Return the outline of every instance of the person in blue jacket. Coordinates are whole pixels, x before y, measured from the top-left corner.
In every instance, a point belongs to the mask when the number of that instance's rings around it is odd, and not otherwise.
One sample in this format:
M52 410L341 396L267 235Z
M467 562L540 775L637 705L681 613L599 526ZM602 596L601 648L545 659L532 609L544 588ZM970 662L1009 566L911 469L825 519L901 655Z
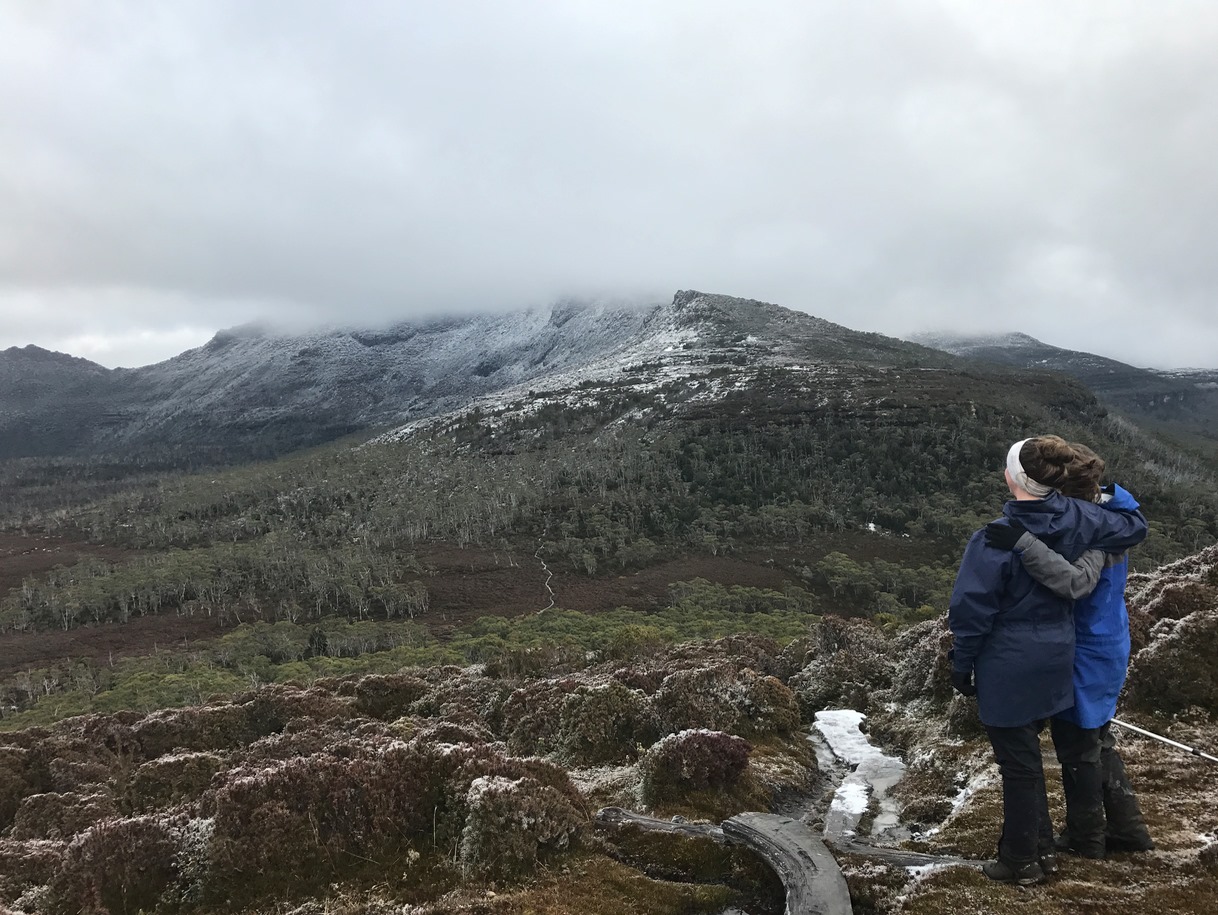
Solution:
M1004 821L996 860L982 867L990 879L1019 884L1039 883L1046 878L1039 857L1053 853L1053 842L1038 735L1046 720L1072 707L1075 634L1073 602L1035 581L1014 552L986 545L983 528L974 534L966 547L950 602L948 623L953 634L951 683L960 693L977 696L980 717L994 750L1003 784ZM1013 498L1005 503L1002 516L1007 524L1015 521L1072 563L1089 549L1120 551L1142 542L1148 525L1139 511L1111 511L1094 504L1067 498L1056 491L1077 468L1078 456L1066 441L1052 434L1017 441L1008 451L1004 476Z
M1016 524L987 526L986 542L995 547L1016 550L1029 574L1058 594L1075 599L1076 644L1073 677L1074 706L1055 715L1050 723L1056 755L1061 766L1066 808L1066 828L1056 840L1057 847L1090 858L1103 858L1109 850L1144 851L1155 847L1115 744L1110 725L1127 673L1130 654L1129 620L1124 595L1128 566L1128 552L1088 551L1073 564L1028 532L1021 531ZM1133 511L1139 508L1136 498L1115 483L1101 490L1104 461L1084 444L1072 444L1083 468L1061 487L1062 494L1116 510Z

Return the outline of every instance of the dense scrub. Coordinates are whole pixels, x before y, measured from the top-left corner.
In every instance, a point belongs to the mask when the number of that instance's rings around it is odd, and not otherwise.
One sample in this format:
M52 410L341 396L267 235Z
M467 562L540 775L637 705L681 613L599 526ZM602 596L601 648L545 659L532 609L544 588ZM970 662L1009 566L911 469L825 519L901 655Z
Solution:
M331 886L404 905L456 906L521 883L542 887L565 867L594 873L604 866L589 822L594 804L609 802L719 818L748 807L766 808L782 790L812 791L810 750L798 730L815 710L849 701L867 713L870 736L908 759L908 776L899 792L906 821L927 830L924 847L985 858L992 852L999 801L973 704L952 694L946 682L946 624L939 618L891 635L864 621L824 618L788 644L744 635L691 643L636 656L587 658L547 677L522 674L511 665L417 667L384 674L319 678L312 687L270 686L193 708L87 716L0 737L0 904L35 913L235 910L256 911L272 904L313 905ZM1181 912L1203 912L1215 893L1202 833L1215 829L1207 794L1184 780L1187 761L1134 747L1128 758L1153 830L1170 854L1135 866L1142 886L1169 886ZM1165 683L1172 694L1178 665L1196 672L1209 663L1207 643L1175 638L1177 626L1203 626L1218 610L1207 597L1218 563L1212 549L1151 577L1135 577L1130 590L1134 614L1163 610L1136 660L1132 683ZM950 888L999 911L1010 889L976 883L967 872L950 872L911 887L903 875L846 862L857 905L874 912L932 911ZM1141 723L1196 743L1212 741L1218 709L1202 692L1171 719L1148 717L1162 695L1131 691L1130 709ZM1067 911L1077 883L1064 879L1042 891L1051 911ZM1172 597L1185 585L1199 589L1188 613ZM685 873L704 873L708 860L690 858ZM849 669L854 679L834 683L832 672ZM717 726L684 726L696 714ZM959 805L966 783L976 798Z
M750 744L736 734L689 731L667 738L673 696L686 696L697 669L713 671L699 689L721 691L735 730L771 740L767 752L781 754L781 740L797 738L798 709L782 681L753 669L780 670L787 664L776 641L736 638L688 645L629 663L611 659L548 678L524 677L474 668L418 667L390 674L321 678L312 687L268 686L205 705L141 713L94 714L0 737L0 859L10 866L0 885L0 904L25 899L33 911L53 913L240 907L308 895L334 883L382 879L390 871L402 898L422 900L468 885L508 885L528 879L541 862L579 852L591 807L562 766L638 764L637 785L652 803L688 803L689 792L728 792L747 772ZM749 799L762 802L779 781L752 778Z
M1096 419L1096 405L1077 388L1040 379L1012 392L992 379L915 373L896 398L893 377L877 370L850 377L826 368L820 374L770 369L717 404L676 404L688 391L652 396L637 422L620 422L620 404L601 417L593 400L569 415L561 404L493 419L475 411L399 444L331 447L271 463L181 478L75 510L27 516L22 523L151 551L127 564L92 562L34 581L0 601L0 628L60 628L157 612L203 612L230 618L298 621L340 615L355 619L427 616L432 610L424 569L413 553L436 541L520 550L592 575L645 565L676 550L723 555L750 544L796 545L851 529L916 539L927 558L912 566L888 557L881 536L871 557L831 554L807 565L805 579L831 605L898 622L931 616L944 598L961 544L970 532L996 514L1005 492L996 469L1010 440L1046 428L1089 443L1107 457L1110 472L1144 501L1154 533L1133 560L1148 567L1190 551L1218 535L1218 502L1207 466L1116 418Z

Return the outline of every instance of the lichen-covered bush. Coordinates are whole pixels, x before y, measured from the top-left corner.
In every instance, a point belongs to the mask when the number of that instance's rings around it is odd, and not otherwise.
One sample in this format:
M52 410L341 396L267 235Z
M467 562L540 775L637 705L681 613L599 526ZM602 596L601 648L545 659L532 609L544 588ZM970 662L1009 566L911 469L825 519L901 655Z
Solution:
M659 688L670 671L659 667L626 667L615 669L611 675L615 680L632 689L637 690L649 696L653 695Z
M649 806L679 796L693 790L730 788L739 780L747 768L752 745L744 739L721 731L690 729L666 736L651 747L640 761L643 798Z
M458 744L477 745L494 743L496 739L494 734L486 728L474 722L458 723L441 720L437 721L428 720L420 722L415 720L411 729L410 737L421 743L454 745Z
M241 768L222 774L220 783L203 797L203 813L215 819L210 855L212 872L206 890L219 899L256 898L302 881L330 879L430 825L433 810L441 803L442 784L434 777L435 760L408 744L399 741L380 746L370 745L354 756L340 757L321 753L272 763L260 768ZM249 880L248 874L259 874L258 881Z
M412 704L428 692L429 685L417 677L404 674L390 675L366 675L357 681L354 692L356 709L359 714L387 721L391 721L406 714Z
M563 759L577 765L600 765L627 762L637 757L637 747L651 745L658 735L655 716L647 696L611 679L596 685L581 685L564 697L559 711L558 749Z
M23 798L39 790L31 777L30 750L15 746L0 746L0 832L10 826Z
M157 711L152 713L133 726L133 735L140 747L141 756L145 759L153 759L173 751L200 752L224 750L249 743L257 737L249 728L245 710L240 706L229 702L215 705Z
M529 777L513 779L500 776L482 776L472 780L465 798L467 813L459 844L459 860L463 874L468 878L508 881L518 880L530 874L539 858L567 849L578 834L583 818L560 792Z
M737 634L705 642L695 642L673 647L664 657L664 666L670 669L707 666L713 664L729 663L737 667L751 669L763 674L784 679L800 668L801 664L794 664L790 655L773 639L759 635Z
M29 888L48 885L61 865L66 843L46 840L26 841L0 837L0 899L14 899Z
M897 634L893 639L892 652L901 659L892 679L892 700L904 704L925 702L939 709L945 708L953 694L950 678L950 665L947 654L953 640L945 616L935 620L929 620L911 627Z
M703 727L748 736L791 733L800 723L799 709L793 692L774 677L765 676L747 668L740 670L729 663L676 671L667 677L653 699L661 730L668 733Z
M891 688L896 667L892 655L892 645L874 625L866 621L825 616L812 628L813 654L807 665L790 679L790 685L797 695L804 717L810 720L815 712L828 708L849 708L866 712L874 693Z
M1212 716L1218 716L1218 665L1214 662L1218 655L1218 607L1195 612L1180 620L1163 619L1152 628L1149 645L1134 657L1125 691L1126 703L1133 708L1170 713L1180 712L1192 706L1202 708Z
M127 801L132 811L145 813L195 799L207 788L213 776L224 767L223 759L215 753L196 752L161 756L142 765L133 774L127 787Z
M354 714L352 701L318 688L302 689L294 686L270 685L239 696L234 700L243 710L249 730L256 738L282 732L290 722L296 719L306 719L318 723L348 718Z
M409 710L410 714L462 723L482 724L499 733L501 725L501 707L514 688L511 683L485 676L467 669L450 666L415 672L430 686L428 692L413 703Z
M564 678L530 681L514 691L501 706L503 738L514 753L553 755L575 765L593 765L628 761L636 756L638 744L650 744L659 733L651 698L611 677L591 679Z
M152 816L102 820L70 842L64 851L62 865L51 881L48 905L51 912L57 915L91 915L96 912L121 915L154 908L175 877L174 861L177 850L174 824L169 820Z
M571 678L530 681L513 691L504 702L501 709L503 736L510 750L517 753L544 755L556 752L559 748L560 716L564 698L579 687L579 682Z
M118 812L113 800L108 794L45 793L28 796L22 802L15 816L10 834L14 839L67 839L89 827L99 820L116 816Z

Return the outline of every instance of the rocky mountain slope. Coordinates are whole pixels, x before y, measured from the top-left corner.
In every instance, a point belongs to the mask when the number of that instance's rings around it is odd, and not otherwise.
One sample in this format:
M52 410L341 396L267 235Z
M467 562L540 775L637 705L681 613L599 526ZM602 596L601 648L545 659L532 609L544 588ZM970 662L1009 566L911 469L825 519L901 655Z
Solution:
M380 331L332 330L284 336L253 325L222 332L206 345L151 367L114 370L31 347L0 352L0 378L11 381L0 389L0 457L204 449L222 458L274 453L328 440L356 431L453 410L476 397L546 379L549 388L571 379L616 382L626 374L647 374L657 383L694 365L727 367L819 363L944 363L943 358L900 340L862 333L771 304L682 291L667 305L625 307L567 302L546 309L398 324Z
M1080 351L1058 348L1021 333L984 336L961 336L944 333L914 335L911 339L926 346L959 356L1014 368L1058 371L1076 378L1093 391L1102 402L1128 415L1214 439L1218 437L1218 372L1211 370L1159 371L1135 367L1119 361Z

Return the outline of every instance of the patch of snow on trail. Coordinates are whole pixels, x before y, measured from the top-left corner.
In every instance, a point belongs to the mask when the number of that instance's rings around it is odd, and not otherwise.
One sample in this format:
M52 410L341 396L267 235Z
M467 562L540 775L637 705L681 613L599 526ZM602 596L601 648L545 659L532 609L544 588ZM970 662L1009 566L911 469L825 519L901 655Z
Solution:
M879 804L879 811L873 822L871 834L876 837L883 836L896 838L900 832L898 807L888 796L887 792L903 775L905 766L901 760L887 755L870 743L859 727L866 715L852 710L824 710L816 713L814 725L836 757L853 770L843 780L837 789L825 820L825 836L830 839L853 836L873 796Z

